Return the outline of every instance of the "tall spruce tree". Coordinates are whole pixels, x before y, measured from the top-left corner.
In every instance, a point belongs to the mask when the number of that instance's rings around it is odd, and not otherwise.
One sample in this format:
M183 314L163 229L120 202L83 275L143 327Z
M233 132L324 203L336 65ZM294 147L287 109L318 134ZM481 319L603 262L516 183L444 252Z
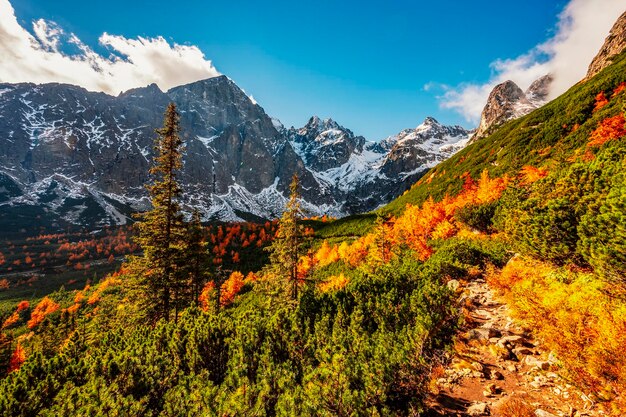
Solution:
M182 166L182 141L179 135L179 117L175 104L170 103L165 113L163 127L157 130L154 161L150 173L153 177L152 183L146 186L151 196L152 209L140 215L140 221L136 225L138 232L136 240L143 249L144 263L146 267L141 281L145 294L145 300L152 300L148 314L155 320L162 318L169 319L172 308L178 309L187 277L183 266L186 243L185 237L186 227L179 203L182 192L177 176Z
M298 275L298 262L301 251L303 235L303 226L299 224L302 214L299 189L299 177L294 173L290 187L290 197L286 204L285 210L279 222L276 238L268 248L272 267L280 279L284 281L292 299L297 299L300 281Z
M199 297L203 286L209 277L209 272L208 264L210 259L201 221L200 213L195 209L188 225L187 236L187 257L186 266L188 270L190 289L190 297L193 304L197 305L199 301Z

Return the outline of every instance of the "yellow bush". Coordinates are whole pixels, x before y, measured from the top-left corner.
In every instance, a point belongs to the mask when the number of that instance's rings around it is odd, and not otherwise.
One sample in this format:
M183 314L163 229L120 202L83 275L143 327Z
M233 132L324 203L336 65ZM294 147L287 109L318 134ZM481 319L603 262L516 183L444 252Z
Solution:
M557 269L547 263L516 257L501 271L490 270L487 277L490 284L501 291L518 317L527 323L544 342L547 348L555 352L565 368L576 381L590 387L599 398L610 400L624 392L626 385L626 305L624 297L611 295L612 287L585 271Z

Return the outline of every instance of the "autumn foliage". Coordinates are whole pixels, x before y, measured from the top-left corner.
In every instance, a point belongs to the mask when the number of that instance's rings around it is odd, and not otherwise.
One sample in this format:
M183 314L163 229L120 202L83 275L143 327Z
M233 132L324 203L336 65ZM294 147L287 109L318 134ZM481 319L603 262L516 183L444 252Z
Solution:
M211 310L213 300L215 296L215 284L213 281L209 281L203 288L200 294L199 299L199 305L202 310L207 311Z
M599 93L598 93L596 97L595 98L594 112L599 110L603 107L609 103L609 101L606 97L604 92L603 91Z
M232 303L235 297L240 291L244 285L244 277L242 273L238 271L234 271L229 277L223 284L221 290L220 299L220 303L223 307Z
M18 343L10 358L9 367L8 371L11 372L17 371L26 360L26 354L23 348L19 342Z
M319 284L319 289L323 292L334 291L342 289L348 284L348 280L343 273L338 274L340 275L332 276L327 280Z
M337 262L340 258L339 254L338 245L330 246L327 241L324 241L321 246L315 254L314 257L320 267L323 267L335 262Z
M27 324L28 328L32 329L36 327L44 320L46 316L58 310L60 306L48 297L46 295L39 303L34 309L31 314L31 317Z
M20 321L21 315L20 313L28 309L30 305L28 301L24 300L18 304L16 309L5 321L2 326L2 329L6 329L11 327Z
M492 270L487 277L491 286L501 291L516 315L532 327L546 344L547 348L555 352L565 367L577 381L583 381L586 385L609 398L614 393L626 390L626 357L623 353L623 349L626 344L626 307L619 297L607 297L605 293L610 292L610 286L601 281L591 279L587 272L562 268L558 269L547 263L518 257L512 260L501 270Z
M600 146L609 141L621 138L626 134L625 124L626 122L623 114L621 113L615 116L607 118L601 121L597 128L593 131L589 138L587 146L591 147Z
M511 180L507 177L490 179L488 171L484 170L477 182L466 172L461 178L464 183L462 191L454 197L447 196L438 202L430 198L420 206L408 205L401 216L378 222L373 231L351 242L345 241L338 245L331 245L325 240L314 255L302 257L298 268L307 271L315 267L321 268L341 260L353 269L364 265L373 266L391 261L396 248L403 247L413 251L417 259L424 261L434 253L431 241L437 239L449 239L464 229L456 222L455 213L461 208L473 205L480 205L490 203L498 199ZM343 288L349 280L342 274L330 278L319 285L320 290L326 292Z
M498 199L511 180L507 177L490 179L488 170L484 170L477 183L467 173L463 175L464 182L463 191L454 197L446 196L441 202L436 202L430 197L421 207L408 205L403 215L396 221L394 231L403 243L415 251L416 255L420 260L424 260L432 255L433 250L429 243L429 239L446 239L456 234L459 229L453 215L461 208L471 205L479 205L489 203Z
M541 179L546 177L548 175L548 171L546 169L533 167L533 166L526 165L520 170L520 174L521 182L524 185L533 183Z
M42 234L26 238L19 252L15 246L7 242L6 246L1 249L5 251L4 255L0 255L0 271L20 271L38 269L46 271L52 268L63 266L70 269L85 271L90 269L92 263L105 259L112 264L115 260L116 256L120 257L137 252L138 246L132 242L132 235L127 226L122 226L112 229L105 228L96 235L84 231L68 233L50 234Z

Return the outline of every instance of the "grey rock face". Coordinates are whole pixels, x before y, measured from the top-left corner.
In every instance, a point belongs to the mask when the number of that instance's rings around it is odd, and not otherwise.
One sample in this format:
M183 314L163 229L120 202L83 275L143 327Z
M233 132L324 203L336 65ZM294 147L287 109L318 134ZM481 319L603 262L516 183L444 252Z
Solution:
M303 160L321 183L325 183L335 189L341 203L341 210L347 213L361 212L371 210L400 195L422 176L425 171L453 154L464 146L472 133L458 126L443 126L431 117L414 129L406 129L395 135L376 143L367 141L361 137L356 136L330 119L323 121L313 116L306 126L300 129L291 128L288 135L293 146L301 156Z
M547 102L550 91L550 87L554 77L550 74L546 74L533 82L524 93L529 102L537 107L541 106Z
M324 171L341 165L346 163L355 151L361 152L366 139L361 136L356 136L348 129L341 126L331 119L321 120L318 116L313 116L304 127L298 129L292 128L286 131L287 137L304 161L306 165L316 171Z
M597 74L612 62L612 58L621 53L626 47L626 12L624 12L615 23L601 48L590 64L585 79L586 80L591 78Z
M190 203L204 209L206 215L212 214L213 196L243 193L242 200L230 205L230 198L216 199L216 209L223 218L236 218L239 211L260 215L275 215L294 172L298 173L302 179L304 197L318 205L334 205L334 199L316 180L299 159L284 136L278 132L262 108L255 104L227 77L218 77L175 88L164 94L156 85L130 90L115 97L69 85L0 84L0 171L10 190L20 190L4 198L3 209L21 205L44 206L47 211L71 223L124 223L129 211L145 208L147 203L144 185L148 180L148 169L151 163L156 128L162 124L163 112L170 101L176 102L181 116L181 131L186 147L181 178ZM65 205L70 207L68 213L59 209ZM102 206L97 210L86 210L90 207Z
M481 116L481 120L474 139L486 136L493 131L496 127L509 120L519 117L532 111L535 107L527 98L523 91L517 84L510 80L496 86L490 94Z
M404 130L394 137L385 139L386 146L393 144L380 170L387 176L392 178L421 169L426 161L430 165L443 161L465 145L470 132L459 126L442 126L435 118L427 117L421 125L414 129L408 129Z
M548 101L549 91L553 79L552 75L547 74L534 81L525 92L516 84L512 81L506 81L494 87L489 96L486 104L482 111L480 123L472 140L473 141L489 135L498 127L507 121L521 117L542 106Z

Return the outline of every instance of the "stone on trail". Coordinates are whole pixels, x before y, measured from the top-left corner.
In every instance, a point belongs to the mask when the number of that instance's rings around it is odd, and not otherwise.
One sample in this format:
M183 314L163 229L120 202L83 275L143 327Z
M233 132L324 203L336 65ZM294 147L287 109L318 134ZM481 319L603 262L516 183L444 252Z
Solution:
M469 416L485 416L490 415L490 412L488 404L483 402L478 402L480 403L475 403L468 407L466 411Z

